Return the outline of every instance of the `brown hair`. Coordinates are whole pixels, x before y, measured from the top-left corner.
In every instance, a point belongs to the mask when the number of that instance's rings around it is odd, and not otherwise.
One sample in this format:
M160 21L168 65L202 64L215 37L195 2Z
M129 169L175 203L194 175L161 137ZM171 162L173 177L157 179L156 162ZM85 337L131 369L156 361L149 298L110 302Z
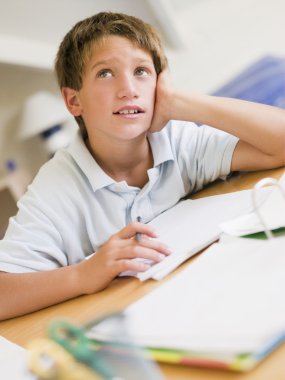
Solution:
M102 12L85 19L77 23L65 36L59 47L55 62L55 70L60 88L67 87L77 90L81 89L86 64L91 54L94 44L100 42L106 37L112 35L121 36L128 39L141 48L147 51L151 54L157 75L167 67L167 60L163 50L159 36L153 27L140 19L135 17L120 13L106 12ZM85 128L83 119L79 115L76 119L83 133Z

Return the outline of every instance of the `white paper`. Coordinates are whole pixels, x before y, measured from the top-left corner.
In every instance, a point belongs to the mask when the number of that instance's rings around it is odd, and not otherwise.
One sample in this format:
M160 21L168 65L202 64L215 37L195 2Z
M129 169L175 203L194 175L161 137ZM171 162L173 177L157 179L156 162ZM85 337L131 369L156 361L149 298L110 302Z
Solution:
M129 307L126 311L130 335L140 344L148 346L164 347L216 353L225 352L233 354L258 351L268 346L285 331L285 236L267 241L260 241L249 239L236 239L231 242L214 244L200 257L191 265L167 282Z
M0 336L0 379L7 380L36 380L36 377L29 372L27 367L27 363L26 350L19 346L15 344Z
M141 281L151 278L160 280L176 268L183 262L209 245L219 238L221 231L219 226L222 222L246 213L252 209L251 198L251 190L240 191L193 200L180 201L177 205L161 214L148 224L154 226L159 235L159 240L170 247L174 251L171 255L167 257L161 262L154 265L149 269L136 275ZM264 194L269 191L265 189L262 189Z

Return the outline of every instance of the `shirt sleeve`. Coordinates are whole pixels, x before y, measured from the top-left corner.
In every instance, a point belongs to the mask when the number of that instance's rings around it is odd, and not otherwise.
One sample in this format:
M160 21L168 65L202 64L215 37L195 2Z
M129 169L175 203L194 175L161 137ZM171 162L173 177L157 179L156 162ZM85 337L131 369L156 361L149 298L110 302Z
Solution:
M18 203L19 210L16 216L10 218L9 225L3 240L0 240L0 271L19 273L50 270L78 262L85 258L83 245L77 235L82 236L80 226L84 224L79 215L80 201L75 203L78 191L69 174L66 166L60 166L55 162L48 162L40 171L26 193ZM83 234L82 241L87 240Z
M16 216L10 219L8 228L4 237L0 242L0 270L7 272L20 273L36 271L51 270L67 264L67 258L63 250L63 246L61 236L55 225L50 217L52 210L47 210L40 200L33 193L32 189L19 201L19 210Z
M204 186L220 177L226 176L230 173L231 163L234 150L239 140L236 136L231 135L227 133L205 125L199 126L189 122L176 122L172 129L172 141L174 142L178 163L182 174L183 180L188 192L194 192L200 190Z

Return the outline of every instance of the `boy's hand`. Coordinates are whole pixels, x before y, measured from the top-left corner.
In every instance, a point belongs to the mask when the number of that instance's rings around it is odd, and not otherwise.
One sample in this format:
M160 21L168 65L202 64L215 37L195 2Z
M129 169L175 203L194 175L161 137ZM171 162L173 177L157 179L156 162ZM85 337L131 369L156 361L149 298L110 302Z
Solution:
M158 263L171 253L168 247L153 238L157 237L152 227L143 223L133 222L115 234L98 250L94 256L77 264L80 286L84 294L94 293L103 289L117 276L122 272L129 271L141 272L149 269L150 265L137 260L132 259L141 258L151 260ZM138 243L135 239L136 232L142 234L141 240Z
M172 85L170 75L168 69L159 74L157 81L156 90L156 97L153 117L149 131L152 132L157 132L164 128L167 122L172 119L173 95Z

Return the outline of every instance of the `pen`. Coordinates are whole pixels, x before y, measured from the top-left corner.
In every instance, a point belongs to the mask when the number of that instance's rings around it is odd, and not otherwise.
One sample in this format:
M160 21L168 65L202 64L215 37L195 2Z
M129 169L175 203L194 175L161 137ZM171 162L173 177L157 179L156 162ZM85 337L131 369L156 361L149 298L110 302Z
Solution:
M135 235L135 239L138 243L141 239L141 233L138 233L138 231ZM136 222L141 222L142 219L141 216L137 216L136 220L138 221Z

